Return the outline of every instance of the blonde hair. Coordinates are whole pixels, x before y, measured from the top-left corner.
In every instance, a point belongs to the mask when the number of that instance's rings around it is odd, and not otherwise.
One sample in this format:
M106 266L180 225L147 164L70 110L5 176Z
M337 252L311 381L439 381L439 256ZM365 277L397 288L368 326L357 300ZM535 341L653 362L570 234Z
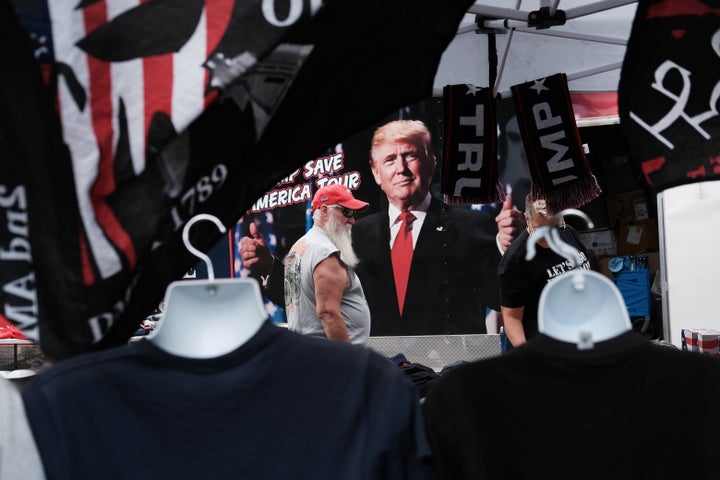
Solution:
M374 160L373 153L377 147L387 142L398 141L404 141L418 143L423 147L422 152L426 158L435 162L435 156L431 150L431 135L429 130L423 122L418 120L397 120L386 123L375 130L371 143L370 158L371 165Z
M533 230L537 224L537 220L541 218L547 220L551 220L553 216L548 210L546 199L538 199L533 202L529 193L525 200L525 218L529 228L531 223L533 224ZM565 222L563 216L557 216L557 226L564 226Z
M533 201L530 194L527 194L525 200L525 213L532 218L536 216L549 217L546 200L542 199L538 199Z

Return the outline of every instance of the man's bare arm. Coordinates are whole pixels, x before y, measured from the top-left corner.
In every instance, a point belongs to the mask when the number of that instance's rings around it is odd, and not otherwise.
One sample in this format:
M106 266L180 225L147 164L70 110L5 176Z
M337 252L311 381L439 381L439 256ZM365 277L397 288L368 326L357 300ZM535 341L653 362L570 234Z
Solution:
M346 268L339 259L337 255L332 255L317 265L313 273L315 287L316 311L326 333L327 338L346 342L350 342L347 326L341 312L341 303L344 290L349 286L349 277Z
M518 347L526 342L526 338L522 322L522 320L524 313L524 307L511 308L509 307L501 306L501 311L503 319L503 324L506 335L514 347Z

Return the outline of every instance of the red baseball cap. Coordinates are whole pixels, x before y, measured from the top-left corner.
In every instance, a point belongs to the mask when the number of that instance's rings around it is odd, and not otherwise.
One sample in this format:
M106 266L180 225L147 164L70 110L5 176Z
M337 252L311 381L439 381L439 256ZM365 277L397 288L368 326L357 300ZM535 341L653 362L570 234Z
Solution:
M345 186L338 184L334 184L320 188L316 193L312 201L312 210L315 210L323 205L333 205L338 204L351 210L362 211L368 208L369 204L359 200L354 197L350 189Z

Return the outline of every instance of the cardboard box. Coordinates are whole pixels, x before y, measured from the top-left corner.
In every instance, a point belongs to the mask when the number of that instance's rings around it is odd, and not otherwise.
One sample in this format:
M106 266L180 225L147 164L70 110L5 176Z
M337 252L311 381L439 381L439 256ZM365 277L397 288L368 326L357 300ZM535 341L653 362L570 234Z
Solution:
M697 332L690 329L681 329L681 345L683 350L693 351L697 351Z
M635 190L628 192L609 195L604 196L608 220L609 224L608 227L612 227L627 224L635 224L647 222L651 219L651 210L646 193L642 190Z
M659 252L649 252L642 254L647 256L648 260L648 268L650 272L651 276L656 274L660 268L660 263Z
M605 256L594 258L591 265L594 270L606 276L611 279L614 279L615 274L610 270L609 265L610 260L619 256L615 255L613 256ZM647 269L652 278L658 271L660 267L659 262L659 252L647 252L638 257L647 257Z
M597 230L590 230L582 232L578 232L578 237L588 251L589 255L593 257L612 256L617 255L618 249L614 233L612 229L599 229Z
M656 219L651 219L647 222L638 224L627 224L620 227L617 239L617 254L622 255L635 255L646 250L657 251L659 247L658 228Z
M720 331L712 329L682 329L682 349L708 354L712 356L720 356Z
M592 269L597 272L602 274L612 280L614 280L614 274L610 270L608 264L611 259L616 257L614 256L600 256L602 257L593 258L591 262Z

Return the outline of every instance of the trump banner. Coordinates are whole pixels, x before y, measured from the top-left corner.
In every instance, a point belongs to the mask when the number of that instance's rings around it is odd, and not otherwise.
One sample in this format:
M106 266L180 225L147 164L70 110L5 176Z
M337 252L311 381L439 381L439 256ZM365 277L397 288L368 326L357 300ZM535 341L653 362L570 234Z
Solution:
M181 228L197 213L211 213L229 228L270 188L308 159L323 155L326 149L394 109L429 95L440 57L472 0L373 0L358 2L307 0L183 0L85 0L78 2L46 0L13 0L0 5L3 60L0 160L0 314L38 342L49 357L58 359L127 342L141 320L156 308L170 282L178 279L198 260L183 247ZM197 224L190 233L193 246L207 252L222 236L214 225ZM381 74L397 68L397 58L403 58L402 76ZM300 198L303 193L286 189L287 198ZM415 35L397 33L410 24Z

